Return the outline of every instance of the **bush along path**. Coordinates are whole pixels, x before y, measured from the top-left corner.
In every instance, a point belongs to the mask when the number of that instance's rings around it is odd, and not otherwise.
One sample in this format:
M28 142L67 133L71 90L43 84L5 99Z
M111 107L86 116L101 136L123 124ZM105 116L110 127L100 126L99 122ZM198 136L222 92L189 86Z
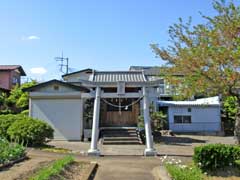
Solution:
M16 115L0 115L0 137L2 137L15 142L29 146L36 146L43 145L47 140L48 139L52 139L53 137L53 133L54 131L52 127L45 122L34 118L28 117L24 115L20 114Z

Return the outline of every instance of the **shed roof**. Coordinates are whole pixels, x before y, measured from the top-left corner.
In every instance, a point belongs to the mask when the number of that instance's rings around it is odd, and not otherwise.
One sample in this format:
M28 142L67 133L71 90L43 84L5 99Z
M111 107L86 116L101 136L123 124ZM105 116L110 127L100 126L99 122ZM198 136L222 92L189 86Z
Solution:
M26 76L26 74L23 69L22 66L18 65L0 65L0 71L6 71L18 69L20 71L21 75L22 76Z
M216 97L203 98L192 101L158 101L159 106L220 106L220 101L218 96L214 96Z
M121 81L126 82L146 82L147 80L143 72L141 71L95 71L93 75L93 77L92 81L95 82L117 82Z

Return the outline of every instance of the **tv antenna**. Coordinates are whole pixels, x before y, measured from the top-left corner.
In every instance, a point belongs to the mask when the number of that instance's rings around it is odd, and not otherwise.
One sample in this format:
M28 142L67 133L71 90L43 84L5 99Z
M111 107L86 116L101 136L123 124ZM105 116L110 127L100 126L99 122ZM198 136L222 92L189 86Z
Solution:
M69 58L68 57L64 57L63 55L63 51L61 57L57 57L53 58L58 62L59 62L60 70L60 72L67 74L68 74L69 70Z

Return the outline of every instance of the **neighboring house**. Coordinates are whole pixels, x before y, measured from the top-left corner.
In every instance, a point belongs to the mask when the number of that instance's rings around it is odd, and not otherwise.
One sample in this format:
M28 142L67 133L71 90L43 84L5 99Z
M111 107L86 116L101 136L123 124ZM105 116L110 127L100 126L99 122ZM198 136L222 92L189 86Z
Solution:
M155 74L151 74L145 70L137 70L132 68L128 71L96 71L92 69L86 69L72 73L67 74L62 76L64 81L53 80L25 89L29 92L30 98L30 116L47 121L55 130L54 138L58 140L81 140L86 137L91 137L91 147L88 153L98 155L97 143L100 131L105 129L128 128L136 128L138 123L138 118L141 113L145 122L146 144L145 155L155 155L153 144L149 114L149 107L150 103L154 105L156 111L158 108L158 100L171 98L171 94L168 94L158 89L165 88L164 79L158 76L157 71ZM84 118L87 111L86 108L88 101L92 101L92 108L93 116L90 122ZM88 131L90 127L90 136Z
M205 98L199 99L192 101L158 101L159 106L160 110L162 108L167 108L168 116L169 129L170 129L175 132L220 132L221 130L221 119L220 114L221 116L220 109L221 111L219 97L212 97L210 98Z
M15 85L20 84L21 84L21 76L26 76L26 74L23 69L20 65L0 65L0 91L5 92L9 92Z

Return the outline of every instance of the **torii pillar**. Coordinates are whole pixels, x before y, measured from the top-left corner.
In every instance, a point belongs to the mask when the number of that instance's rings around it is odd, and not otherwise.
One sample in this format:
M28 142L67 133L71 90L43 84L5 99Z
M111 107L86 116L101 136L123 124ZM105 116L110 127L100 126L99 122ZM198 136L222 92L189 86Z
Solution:
M143 93L143 105L144 121L145 132L146 140L146 148L144 152L144 155L147 156L153 156L157 155L157 153L156 151L153 147L153 141L150 118L149 113L149 106L148 95L147 90L145 86L142 87Z
M100 105L100 101L101 89L100 87L96 87L96 91L94 103L93 117L92 130L91 145L89 150L88 151L88 155L95 156L100 156L100 151L97 146L99 133L99 117Z

